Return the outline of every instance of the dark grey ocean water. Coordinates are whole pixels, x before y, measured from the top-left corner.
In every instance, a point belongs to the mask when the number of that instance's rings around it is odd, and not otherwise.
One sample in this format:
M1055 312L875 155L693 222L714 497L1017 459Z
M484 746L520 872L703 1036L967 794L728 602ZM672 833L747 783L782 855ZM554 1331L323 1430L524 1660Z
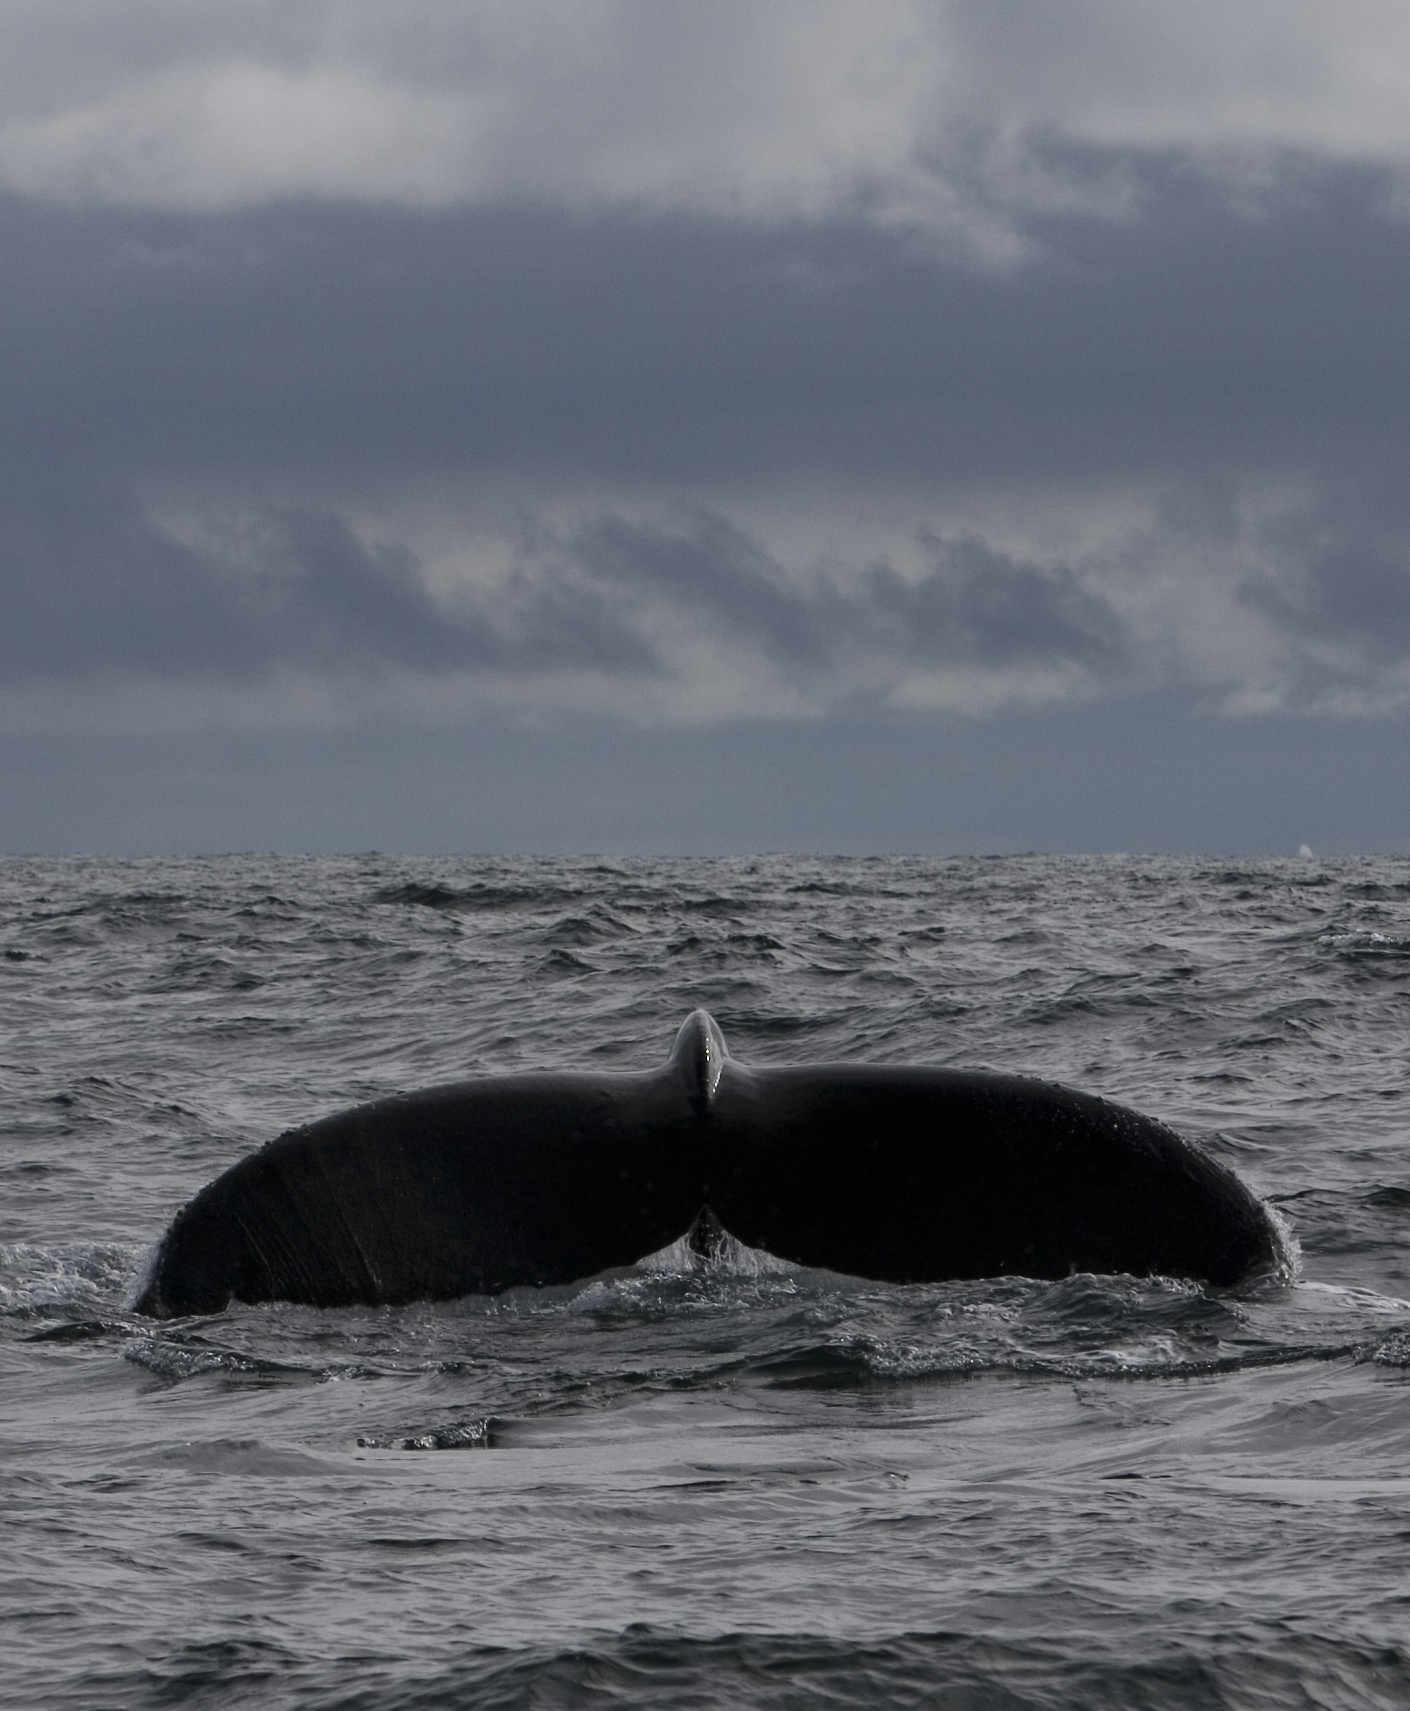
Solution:
M1410 859L1262 862L1142 859L549 861L363 858L0 863L0 1678L14 1707L257 1707L399 1711L462 1706L1405 1707L1410 1692ZM648 1067L695 1005L711 1009L740 1059L932 1061L1037 1073L1127 1102L1195 1136L1279 1205L1302 1249L1299 1280L1222 1298L1181 1283L1089 1277L900 1289L734 1261L726 1270L658 1264L570 1289L394 1310L237 1309L213 1319L152 1324L129 1306L149 1247L180 1203L228 1164L294 1122L394 1090L526 1066Z

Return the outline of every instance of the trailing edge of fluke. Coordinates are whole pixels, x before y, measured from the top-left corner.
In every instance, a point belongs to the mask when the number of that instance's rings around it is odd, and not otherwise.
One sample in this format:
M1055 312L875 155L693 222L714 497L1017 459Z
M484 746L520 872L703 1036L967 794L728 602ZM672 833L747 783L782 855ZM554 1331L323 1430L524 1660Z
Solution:
M1287 1264L1272 1214L1237 1176L1162 1124L1098 1098L1034 1079L924 1067L828 1064L751 1068L731 1058L716 1022L700 1009L688 1017L663 1068L639 1073L541 1073L477 1079L367 1104L289 1131L208 1184L176 1217L158 1249L137 1310L160 1318L221 1311L231 1302L288 1301L323 1306L394 1303L567 1283L643 1259L703 1223L794 1264L902 1284L1015 1274L1048 1279L1084 1272L1175 1276L1227 1287Z

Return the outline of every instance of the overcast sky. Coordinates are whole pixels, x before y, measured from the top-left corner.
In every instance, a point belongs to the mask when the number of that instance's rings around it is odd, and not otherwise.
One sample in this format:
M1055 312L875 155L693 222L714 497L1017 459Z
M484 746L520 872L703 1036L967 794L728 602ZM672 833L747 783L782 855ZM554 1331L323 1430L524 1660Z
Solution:
M1368 850L1410 844L1410 8L1391 0L397 0L0 0L0 849L817 850Z

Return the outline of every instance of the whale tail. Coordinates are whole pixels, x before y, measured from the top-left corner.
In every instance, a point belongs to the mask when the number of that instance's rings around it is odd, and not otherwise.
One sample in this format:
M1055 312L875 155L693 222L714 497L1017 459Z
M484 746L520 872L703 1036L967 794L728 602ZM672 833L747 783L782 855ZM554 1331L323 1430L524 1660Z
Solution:
M1157 1122L1084 1093L1022 1078L923 1066L840 1064L750 1067L731 1058L718 1025L699 1009L686 1018L664 1068L642 1072L548 1072L468 1081L355 1108L288 1132L205 1187L170 1226L137 1309L159 1317L219 1311L230 1302L391 1303L562 1284L665 1254L676 1270L751 1273L800 1265L901 1284L1008 1275L1061 1278L1074 1270L1197 1278L1223 1288L1280 1265L1283 1246L1267 1210L1233 1173Z

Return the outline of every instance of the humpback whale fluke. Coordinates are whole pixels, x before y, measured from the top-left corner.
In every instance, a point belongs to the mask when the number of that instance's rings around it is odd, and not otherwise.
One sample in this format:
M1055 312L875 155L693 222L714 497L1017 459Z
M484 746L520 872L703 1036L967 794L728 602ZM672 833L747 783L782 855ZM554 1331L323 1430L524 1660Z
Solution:
M1014 1274L1056 1279L1075 1271L1187 1277L1225 1288L1286 1263L1271 1213L1237 1176L1163 1125L1118 1105L1057 1085L1019 1077L921 1067L845 1064L752 1068L730 1056L717 1023L700 1009L687 1018L663 1069L636 1073L559 1072L482 1078L364 1105L290 1131L225 1172L179 1212L161 1243L137 1310L159 1317L221 1311L232 1301L284 1300L323 1306L394 1303L571 1282L658 1252L684 1235L693 1252L710 1257L729 1235L791 1263L900 1284Z

